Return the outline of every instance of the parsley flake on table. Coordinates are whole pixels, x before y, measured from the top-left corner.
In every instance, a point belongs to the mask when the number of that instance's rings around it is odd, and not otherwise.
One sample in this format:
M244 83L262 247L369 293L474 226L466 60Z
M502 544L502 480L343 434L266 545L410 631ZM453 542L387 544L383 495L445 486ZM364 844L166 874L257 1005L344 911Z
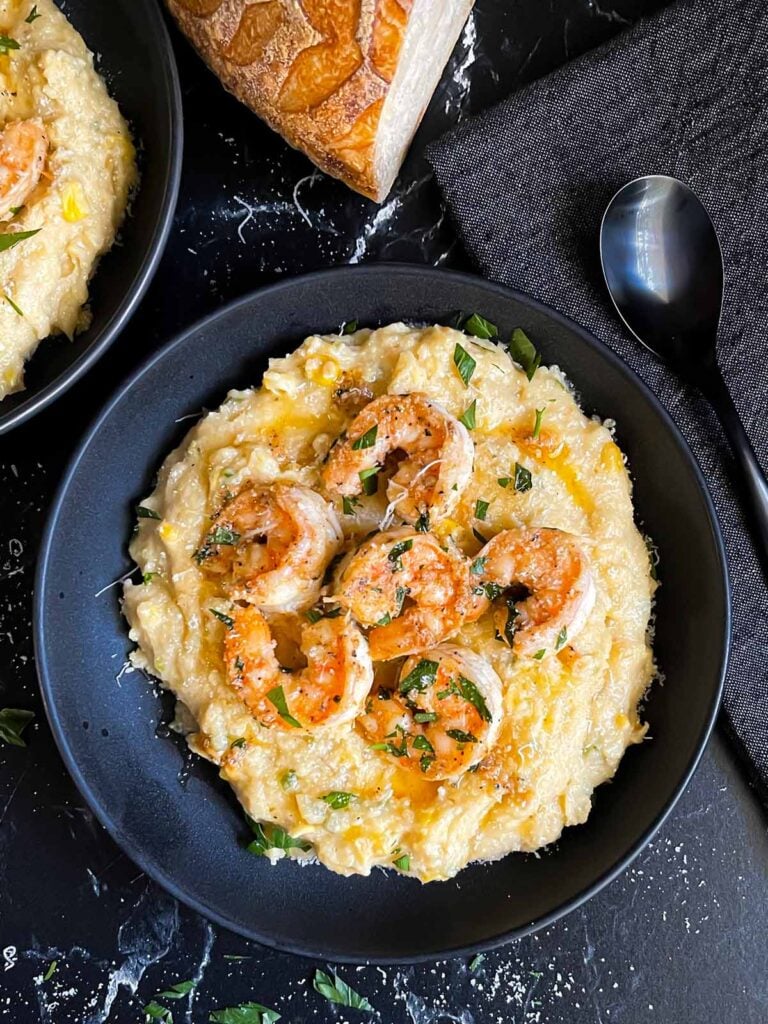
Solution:
M185 980L171 985L169 989L157 994L156 999L164 999L179 1000L191 992L195 987L197 983L193 980Z
M313 988L328 1001L343 1006L368 1012L375 1012L368 999L356 992L334 972L332 977L318 968L313 979Z
M22 733L35 717L34 712L22 709L7 708L0 709L0 741L14 746L25 747L26 743L22 737Z

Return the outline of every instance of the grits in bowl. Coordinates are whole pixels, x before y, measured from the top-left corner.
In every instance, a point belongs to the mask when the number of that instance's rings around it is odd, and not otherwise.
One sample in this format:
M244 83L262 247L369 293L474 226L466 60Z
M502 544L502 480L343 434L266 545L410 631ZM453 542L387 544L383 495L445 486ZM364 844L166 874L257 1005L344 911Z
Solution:
M154 492L142 502L131 552L143 579L125 584L123 606L136 647L132 660L172 690L180 704L177 719L193 750L217 764L253 823L253 852L312 860L342 874L368 874L373 867L390 867L425 881L451 878L469 863L542 848L588 817L594 788L612 777L626 748L645 736L638 706L655 672L649 634L655 585L649 551L634 521L630 477L608 426L585 415L559 368L539 366L536 351L522 332L514 332L511 349L489 339L493 326L473 316L465 329L400 325L308 339L288 357L271 360L260 388L231 392L219 409L204 416L163 463Z
M43 339L56 333L72 336L89 325L88 283L100 256L112 246L137 178L135 155L128 127L93 65L93 58L80 35L51 0L0 0L0 398L23 388L24 363Z

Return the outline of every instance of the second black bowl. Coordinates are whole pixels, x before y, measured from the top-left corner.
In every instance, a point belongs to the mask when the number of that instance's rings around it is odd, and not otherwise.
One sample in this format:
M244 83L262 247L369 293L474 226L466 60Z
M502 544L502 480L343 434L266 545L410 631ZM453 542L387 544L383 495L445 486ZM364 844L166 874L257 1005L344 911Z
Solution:
M70 342L63 334L44 340L25 367L25 389L8 396L0 402L0 434L25 421L60 395L98 359L125 325L138 304L159 262L172 222L178 193L183 145L181 96L173 50L156 0L110 0L106 5L88 0L68 0L61 8L96 56L95 65L130 126L139 155L140 185L115 247L99 262L90 286L91 326Z

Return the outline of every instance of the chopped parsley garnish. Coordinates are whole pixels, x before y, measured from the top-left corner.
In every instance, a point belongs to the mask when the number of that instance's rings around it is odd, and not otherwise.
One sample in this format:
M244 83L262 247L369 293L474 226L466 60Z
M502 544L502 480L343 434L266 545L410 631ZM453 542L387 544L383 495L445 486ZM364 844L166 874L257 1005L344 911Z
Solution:
M541 363L541 356L522 328L516 328L513 332L508 347L513 360L522 367L530 382Z
M287 792L294 792L298 787L298 780L296 772L292 769L290 769L283 773L280 779L280 784L282 789Z
M487 557L478 557L470 564L470 573L476 575L480 575L484 572L487 561Z
M161 520L162 516L156 511L146 506L141 505L137 507L136 512L138 518L144 518L157 520Z
M362 450L370 448L375 445L377 436L378 427L375 423L373 426L354 441L351 446L352 450Z
M474 536L478 542L484 545L488 542L487 538L483 536L483 534L474 527L472 527L472 532Z
M378 479L377 475L379 471L378 465L359 471L358 475L362 485L363 492L368 496L376 494L378 489Z
M454 350L453 359L454 364L465 386L468 386L474 372L477 363L461 345L457 343Z
M281 1014L275 1011L255 1002L247 1002L237 1006L211 1012L208 1019L211 1024L274 1024L281 1019Z
M477 710L481 718L487 722L492 721L492 716L482 695L474 683L461 675L458 680L452 680L447 689L439 692L437 696L440 701L452 695L457 695L473 705Z
M458 687L462 697L473 705L477 710L482 720L488 722L492 722L492 716L482 695L476 685L470 680L465 677L461 676L458 683Z
M230 528L221 526L218 526L209 534L208 543L217 545L234 546L241 540L240 534Z
M414 527L417 533L425 533L429 531L430 525L429 513L425 511L419 515Z
M490 503L489 501L478 499L476 501L474 514L475 518L482 521L485 520Z
M470 962L469 966L469 970L472 974L477 971L485 960L485 954L476 954Z
M31 24L41 16L38 12L36 3L34 4L29 14L25 20L26 24Z
M535 439L539 438L543 417L545 410L545 406L540 409L535 409L535 421L532 436Z
M419 734L412 740L412 745L415 749L424 750L434 755L434 748L425 735Z
M437 721L439 716L436 712L427 712L419 711L414 714L414 721L420 724L429 723Z
M211 614L225 625L227 629L234 629L234 619L228 615L214 608L208 608Z
M347 808L352 801L357 799L356 795L345 791L331 791L320 798L333 809L336 810Z
M187 980L172 985L170 989L159 993L155 998L162 999L178 1000L182 998L194 989L196 985L195 980Z
M20 44L14 39L4 35L0 35L0 54L5 54L12 50L20 49Z
M57 960L53 960L50 964L42 980L45 982L49 981L55 972L57 968Z
M476 425L476 417L477 399L474 399L464 412L459 418L459 421L469 430L475 429Z
M370 749L385 751L396 757L402 757L407 755L407 747L404 739L403 743L399 748L396 744L389 742L379 742L370 745Z
M474 313L466 319L463 327L464 331L480 339L488 340L498 336L498 329L494 324L483 317L480 314Z
M155 571L156 572L144 572L142 575L142 583L146 585L150 583L156 577L161 575L160 573Z
M491 601L496 600L501 594L504 588L495 582L488 581L481 585L481 588L484 592L486 597Z
M395 544L388 553L387 557L389 562L393 564L393 571L401 571L403 567L401 559L404 554L413 548L413 539L406 539Z
M518 463L515 464L514 487L515 491L522 493L531 489L532 485L532 475L530 470Z
M368 999L356 992L334 972L333 978L321 970L316 969L313 981L313 988L328 1001L339 1005L368 1012L375 1012Z
M0 252L9 250L21 242L37 234L42 229L38 228L30 231L15 232L0 234ZM0 54L7 52L7 48L3 50L3 40L7 41L7 37L0 36ZM14 48L18 48L18 44L14 44Z
M355 507L359 505L359 501L353 497L345 497L342 498L342 508L345 515L353 516L355 513Z
M399 690L400 694L406 694L414 690L419 692L423 692L430 686L434 684L439 666L437 662L422 658L408 674L407 676L400 681Z
M240 749L246 746L246 740L243 736L234 740L230 745L231 749Z
M274 705L282 719L288 724L295 728L301 728L300 722L290 714L284 691L282 686L277 686L266 693L267 699Z
M563 626L558 635L556 639L555 646L555 651L559 651L567 642L567 627Z
M7 293L3 293L3 297L8 303L17 315L24 318L24 314L20 307L10 298Z
M26 743L22 738L21 734L35 717L34 712L22 709L6 708L0 709L0 741L16 746L25 747Z
M171 1010L162 1006L154 1000L152 1000L142 1008L147 1020L158 1020L165 1024L173 1024L173 1018Z
M399 871L407 872L410 868L410 855L404 854L393 860L393 864Z
M255 855L265 855L270 850L277 849L285 851L296 849L306 852L311 848L311 844L301 839L291 836L285 829L275 824L263 824L247 818L248 823L255 838L246 847L247 851Z
M512 477L506 477L498 478L497 483L503 488L508 488L512 481Z
M375 625L378 627L382 627L390 624L392 620L391 614L387 611L380 619L376 621Z
M539 661L542 660L546 653L546 649L539 649L533 656L534 659Z
M455 740L459 744L477 743L478 739L472 734L459 729L446 730L446 735Z
M514 597L507 598L508 615L504 627L504 637L511 648L516 630L516 621L518 614Z
M343 322L340 332L341 335L348 335L352 334L356 332L358 328L358 321L359 320L355 319Z
M324 618L330 619L339 617L342 613L343 609L339 606L330 607L326 603L312 608L305 612L305 616L312 625Z

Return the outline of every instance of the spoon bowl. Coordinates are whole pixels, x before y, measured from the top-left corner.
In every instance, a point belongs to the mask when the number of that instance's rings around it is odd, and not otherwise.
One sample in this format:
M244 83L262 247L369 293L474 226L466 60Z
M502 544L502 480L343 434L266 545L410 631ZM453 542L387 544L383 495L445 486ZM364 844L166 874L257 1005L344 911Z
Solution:
M600 257L608 291L621 319L641 343L672 366L684 380L699 387L712 405L721 422L742 475L742 481L764 567L768 570L768 485L717 363L716 346L724 294L724 266L720 242L709 214L694 192L685 183L666 175L650 175L630 181L619 190L605 209L600 232Z
M654 353L678 367L694 365L703 358L713 360L724 290L723 259L716 231L708 213L693 191L681 181L665 175L652 175L629 182L614 196L605 212L601 229L601 260L608 289L619 314L632 333Z

